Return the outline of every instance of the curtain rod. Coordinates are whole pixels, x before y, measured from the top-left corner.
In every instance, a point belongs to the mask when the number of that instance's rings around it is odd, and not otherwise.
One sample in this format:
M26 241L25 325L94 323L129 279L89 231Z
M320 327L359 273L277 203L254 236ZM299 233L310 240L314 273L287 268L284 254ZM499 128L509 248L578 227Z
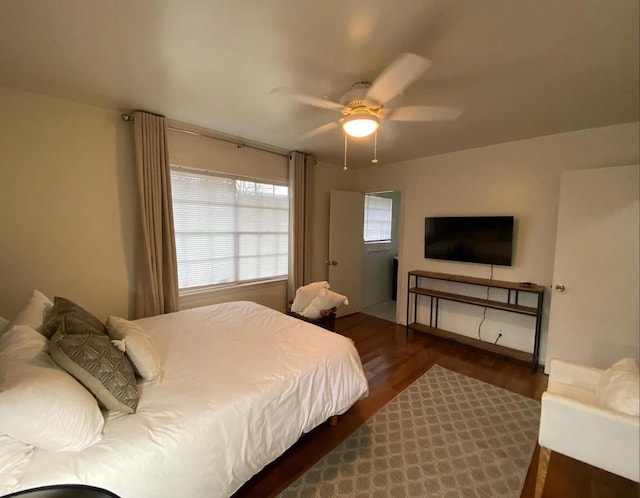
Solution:
M198 132L170 126L166 126L168 130L202 137L235 145L238 149L243 148L247 148L270 153L285 157L290 157L290 153L278 152L257 146L235 141L228 139L220 138ZM120 116L122 120L128 122L134 122L134 117L130 114L124 113Z

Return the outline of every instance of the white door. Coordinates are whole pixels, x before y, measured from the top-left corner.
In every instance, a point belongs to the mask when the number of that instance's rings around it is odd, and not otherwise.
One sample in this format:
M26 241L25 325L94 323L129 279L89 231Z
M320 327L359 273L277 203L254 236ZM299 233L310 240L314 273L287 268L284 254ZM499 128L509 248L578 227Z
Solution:
M562 175L552 294L546 361L547 369L551 358L559 358L602 368L623 357L638 357L639 333L639 166L628 166L568 172Z
M361 297L362 293L361 282L362 278L361 273L363 237L364 209L364 193L332 190L330 194L330 217L329 240L328 279L332 290L348 297L350 305L338 307L337 317L355 313L361 311Z

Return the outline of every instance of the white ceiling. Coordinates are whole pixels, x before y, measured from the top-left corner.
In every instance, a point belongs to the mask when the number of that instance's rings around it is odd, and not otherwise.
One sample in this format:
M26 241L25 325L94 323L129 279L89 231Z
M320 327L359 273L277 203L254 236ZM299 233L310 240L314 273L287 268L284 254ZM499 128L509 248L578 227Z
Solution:
M150 110L180 121L280 147L313 152L319 159L341 164L344 144L339 129L306 141L299 139L307 131L341 116L337 113L294 103L270 92L278 85L336 100L357 81L371 80L401 52L414 52L432 59L432 67L400 97L403 104L451 104L463 106L466 112L454 123L382 123L379 135L379 161L389 162L530 137L638 120L638 0L471 0L465 1L385 0L1 0L0 5L0 86L13 87L107 107ZM351 166L369 164L373 140L364 138L350 146Z

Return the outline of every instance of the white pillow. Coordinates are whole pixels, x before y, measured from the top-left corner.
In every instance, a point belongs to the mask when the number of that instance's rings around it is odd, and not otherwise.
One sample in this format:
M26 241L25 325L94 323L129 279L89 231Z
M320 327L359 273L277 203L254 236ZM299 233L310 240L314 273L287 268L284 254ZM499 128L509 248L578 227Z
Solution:
M8 436L0 435L0 490L10 490L17 485L26 467L30 461L33 450L33 446L23 443Z
M321 317L321 311L342 305L349 305L348 297L334 292L328 289L322 289L305 309L300 314L308 318L316 319Z
M298 313L302 312L311 302L322 289L328 289L330 286L327 281L322 281L320 282L314 282L297 289L295 297L291 307L291 311Z
M640 415L640 382L637 363L633 358L625 358L615 363L603 373L599 382L596 388L596 394L600 403L610 408L620 412L635 416Z
M32 328L24 325L16 325L0 337L0 433L39 448L55 451L79 451L99 441L104 423L103 416L94 397L68 373L56 366L46 350L47 339Z
M140 325L122 318L110 316L107 322L107 327L109 335L113 342L121 351L125 352L130 359L136 372L145 380L156 380L160 375L162 370L159 356L150 338Z
M25 325L34 329L39 332L43 332L44 323L53 306L53 302L45 295L36 289L34 289L31 296L24 302L14 319L7 326L5 330L8 331L11 327L19 325Z

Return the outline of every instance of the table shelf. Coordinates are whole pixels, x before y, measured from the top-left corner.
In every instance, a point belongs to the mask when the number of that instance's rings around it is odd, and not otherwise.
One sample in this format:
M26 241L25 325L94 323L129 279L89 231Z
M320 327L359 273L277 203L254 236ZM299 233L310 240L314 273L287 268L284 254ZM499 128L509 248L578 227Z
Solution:
M533 360L533 354L531 353L499 345L455 333L416 322L409 325L409 327L414 330L457 342L490 352L529 363Z
M519 283L419 270L413 270L408 273L407 294L407 331L413 330L471 346L497 354L530 363L535 368L538 362L541 328L544 287L533 283ZM442 329L438 327L439 304L440 300L450 301L493 309L535 317L535 325L533 341L533 353L518 350ZM422 279L431 279L471 285L476 285L507 290L507 302L480 298L462 294L442 291L419 286ZM417 321L417 308L418 296L430 297L429 324L424 324ZM535 294L538 298L536 307L520 305L518 301L520 292ZM413 295L413 322L411 322L411 299ZM412 277L415 282L411 285Z

